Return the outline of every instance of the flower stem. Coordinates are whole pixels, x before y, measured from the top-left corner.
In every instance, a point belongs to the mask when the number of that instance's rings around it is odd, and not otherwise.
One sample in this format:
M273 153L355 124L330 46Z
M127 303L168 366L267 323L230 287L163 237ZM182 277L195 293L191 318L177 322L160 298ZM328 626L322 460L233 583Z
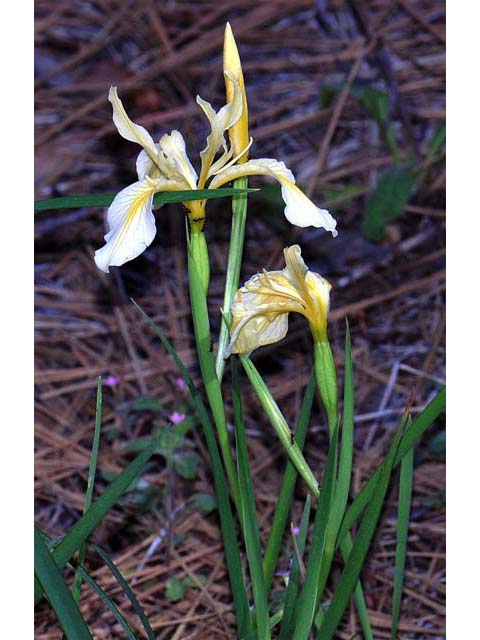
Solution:
M229 341L229 325L231 322L231 307L235 293L238 288L241 268L247 211L247 193L241 195L233 196L232 201L232 222L229 249L223 305L223 316L221 320L221 324L216 362L216 372L220 382L223 376L225 365L224 355ZM233 187L236 188L247 189L248 185L248 180L245 176L234 180Z
M238 511L240 514L240 492L228 434L224 404L219 381L216 374L213 354L211 350L212 344L206 294L208 285L202 275L206 273L205 265L208 264L208 251L203 232L191 232L188 244L188 268L191 306L195 337L203 382L217 431L221 451L230 487Z
M317 385L327 416L329 429L329 435L331 439L338 423L338 389L335 363L328 339L314 342L314 368Z

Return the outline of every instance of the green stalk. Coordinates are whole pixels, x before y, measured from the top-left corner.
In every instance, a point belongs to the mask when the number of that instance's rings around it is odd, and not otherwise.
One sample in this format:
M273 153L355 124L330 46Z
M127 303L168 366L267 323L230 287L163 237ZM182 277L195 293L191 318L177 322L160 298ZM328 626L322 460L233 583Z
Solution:
M270 391L257 370L249 358L241 354L239 357L250 381L262 406L277 434L286 452L297 471L303 478L314 495L318 498L319 492L318 483L313 473L307 463L288 425Z
M191 234L188 240L188 268L191 306L195 337L203 382L216 427L223 459L232 494L239 514L241 505L239 487L228 434L224 404L220 384L216 374L214 358L212 352L212 344L206 294L208 286L205 276L208 272L208 252L203 232L196 232Z
M315 375L319 392L327 415L330 440L338 424L338 390L336 370L334 359L328 340L314 340L314 365Z
M225 365L225 353L229 340L229 327L231 323L231 307L235 293L238 288L241 268L247 211L247 191L243 194L232 197L232 222L229 249L223 305L223 309L216 361L216 371L218 379L221 381L223 376ZM237 179L233 183L233 187L239 189L247 189L248 185L248 180L245 176Z

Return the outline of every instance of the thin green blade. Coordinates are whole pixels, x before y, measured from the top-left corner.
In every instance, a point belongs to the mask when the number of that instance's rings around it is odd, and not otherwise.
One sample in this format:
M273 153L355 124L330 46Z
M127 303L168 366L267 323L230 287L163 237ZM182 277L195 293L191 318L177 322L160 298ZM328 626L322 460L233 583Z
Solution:
M263 567L264 565L265 585L267 590L270 590L274 574L281 548L284 532L291 506L297 475L297 471L294 465L289 461L287 461L282 483L264 556ZM312 372L303 400L299 417L294 436L297 444L302 452L305 441L311 411L315 388L315 378Z
M37 212L48 210L89 207L102 207L109 206L117 194L113 193L102 194L71 196L58 197L44 200L38 200L34 202L34 211ZM258 189L243 189L221 188L217 189L190 190L173 192L164 192L156 194L153 200L153 204L180 203L195 200L203 200L220 198L225 197L243 195L249 192L258 191Z
M312 471L306 461L286 421L270 391L251 360L244 355L240 355L240 360L262 406L277 434L281 443L300 476L304 479L309 488L315 496L319 495L318 483Z
M92 637L87 625L63 578L59 568L55 562L43 539L41 532L35 526L34 531L34 554L35 574L53 609L68 640L84 640Z
M142 624L147 635L148 640L155 640L155 636L147 617L141 605L127 582L108 554L100 547L96 544L93 543L91 546L102 559L108 567L110 571L121 587L124 593L127 597L138 616Z
M94 434L90 459L86 492L83 513L87 512L91 505L97 464L101 430L102 418L102 378L99 376L97 384L96 409L95 415ZM74 579L72 591L74 600L78 603L80 596L82 578L80 573L77 572ZM85 542L80 546L78 560L78 565L82 567L85 559Z
M142 470L146 463L157 449L159 441L155 440L133 460L92 505L88 511L79 519L55 549L53 553L53 558L60 569L64 567L81 545L85 541L105 515L113 506L121 495L125 492ZM35 604L41 597L41 590L36 582L35 589Z
M295 612L296 622L294 640L308 640L318 604L318 595L319 575L325 550L327 529L333 497L336 485L335 478L337 467L338 445L338 428L332 434L323 481L318 501L311 546L308 561L304 586L298 600L298 605Z
M303 558L307 534L310 515L311 501L311 497L308 493L305 503L304 509L302 515L298 536L296 542L298 554L294 556L284 603L283 617L278 640L290 640L292 636L294 628L294 612L298 591L300 572L300 568L299 559Z
M267 597L264 581L261 552L260 537L254 494L254 490L251 476L240 392L240 385L235 357L231 361L233 401L234 421L237 450L237 466L242 509L241 517L249 569L252 585L253 598L255 605L257 636L262 639L268 640L271 636Z
M413 448L405 455L400 464L400 482L398 504L397 531L394 584L392 610L391 640L395 640L397 636L403 587L405 566L407 551L407 543L411 501L413 484L413 472L414 450Z
M358 582L359 576L367 555L370 544L375 532L382 507L384 502L400 440L407 418L406 414L400 423L387 454L379 468L378 478L372 498L364 514L358 533L335 591L318 633L317 640L331 640L340 623L351 596Z
M78 565L77 568L77 573L90 587L98 596L115 618L125 632L126 636L129 640L138 640L124 617L117 606L110 597L103 589L82 566Z

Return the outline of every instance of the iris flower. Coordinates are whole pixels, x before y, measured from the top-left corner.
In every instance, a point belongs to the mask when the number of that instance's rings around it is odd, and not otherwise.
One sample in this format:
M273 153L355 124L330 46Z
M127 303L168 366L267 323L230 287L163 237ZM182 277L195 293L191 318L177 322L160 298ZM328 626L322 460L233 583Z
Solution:
M313 226L326 229L336 236L336 222L327 210L318 208L295 184L295 178L283 162L269 158L245 160L253 139L248 139L247 109L245 92L240 62L231 30L227 24L224 51L224 71L227 93L227 103L217 113L210 103L197 96L196 100L207 118L211 129L205 147L200 154L200 175L187 157L183 135L177 130L163 135L157 144L146 129L130 120L118 95L116 87L111 87L108 98L113 108L113 121L120 135L142 147L136 162L138 180L118 193L107 211L108 232L105 236L105 245L95 252L95 262L101 270L108 272L110 266L119 266L141 254L152 242L156 233L155 219L152 211L154 195L159 192L218 188L242 176L261 175L276 179L280 184L285 207L285 216L291 223L301 227ZM205 218L205 200L195 200L183 203L189 212L190 225L193 232L202 230ZM230 146L224 137L229 132Z
M264 271L253 276L238 290L231 309L233 317L231 328L231 341L225 357L233 353L248 354L258 347L277 342L285 337L288 329L288 313L293 312L301 313L308 320L315 342L327 341L327 315L329 308L329 293L331 289L330 283L319 275L309 270L301 256L301 249L297 244L284 249L286 268L278 271Z

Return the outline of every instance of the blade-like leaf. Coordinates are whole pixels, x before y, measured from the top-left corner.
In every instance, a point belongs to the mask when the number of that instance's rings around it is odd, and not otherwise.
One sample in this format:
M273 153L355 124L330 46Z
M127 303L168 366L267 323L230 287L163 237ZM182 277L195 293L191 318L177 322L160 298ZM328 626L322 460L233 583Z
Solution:
M413 470L414 452L413 447L405 456L402 460L400 466L400 482L398 504L397 535L396 548L395 567L392 614L391 640L396 640L400 613L404 577L404 573L407 550L407 543L411 501L413 482Z
M357 583L372 539L374 535L389 483L403 429L407 420L407 415L404 416L400 423L387 454L379 468L378 478L372 498L364 514L358 533L335 591L318 633L317 640L331 640L340 623L344 612Z
M88 584L110 611L122 628L129 640L138 640L117 606L110 597L103 589L82 566L78 565L76 575L80 575L83 580Z
M52 555L61 570L81 545L93 531L98 524L113 506L121 495L125 492L135 479L158 447L158 440L154 439L150 445L135 458L92 505L88 511L80 518L56 547ZM35 594L35 604L41 598L41 591L36 583Z
M155 635L144 611L135 595L125 579L113 561L105 551L94 542L91 546L106 564L126 595L141 621L149 640L155 640Z
M261 404L266 414L275 430L284 449L300 475L305 481L312 492L315 496L319 495L318 483L314 475L306 461L288 425L270 391L251 360L244 355L240 355L240 359L250 381Z
M424 433L439 415L445 410L446 392L444 387L416 418L412 422L408 429L402 437L395 460L395 467L400 463L403 458L408 452L418 441ZM337 540L337 547L351 528L366 506L371 498L378 478L379 471L378 468L357 495L344 516Z
M136 302L132 300L133 303L148 323L174 361L189 390L200 420L212 463L212 469L220 519L230 583L232 591L238 629L240 638L248 638L252 633L252 624L248 598L243 577L242 565L228 493L228 489L225 476L212 425L199 391L193 382L185 366L159 326L150 318Z
M333 433L329 449L322 486L318 500L311 547L309 555L304 586L300 595L295 613L296 621L294 640L307 640L313 623L318 602L318 593L319 575L324 554L327 529L333 497L336 485L335 478L337 467L338 445L338 427Z
M105 207L111 204L116 195L115 193L109 193L107 194L102 194L71 196L58 197L44 200L38 200L34 202L34 210L37 212L48 210L90 207ZM155 195L153 201L154 205L170 203L178 203L196 200L214 199L236 195L244 195L245 193L257 191L259 189L244 189L220 188L216 189L191 190L172 192L163 192Z
M308 529L310 514L311 500L311 496L308 494L306 499L296 543L298 554L294 556L284 603L283 617L278 640L288 640L292 637L294 624L294 611L298 590L300 571L300 566L299 562L303 557Z
M84 507L83 513L85 514L91 506L98 456L98 452L99 448L102 418L102 378L99 376L97 384L96 409L95 417L94 432L90 461ZM82 579L81 574L77 572L74 579L72 592L74 600L78 603L80 598L81 584ZM80 546L78 560L78 565L82 566L85 559L85 542Z
M68 640L85 640L92 637L87 625L63 578L59 568L55 562L43 539L41 532L35 526L34 531L34 554L35 574L53 609Z
M297 477L297 471L294 465L289 461L287 462L268 540L263 563L265 579L265 586L268 592L270 590L279 555L281 550L282 540L291 506L293 494ZM302 404L299 418L294 435L297 444L302 452L305 441L312 405L315 387L315 379L313 373L306 389Z
M251 477L240 392L240 385L235 358L231 358L234 421L237 449L237 466L242 509L241 518L247 555L249 571L251 577L253 597L255 606L257 637L267 640L271 637L267 597L264 581L261 552L259 527L257 517L253 485Z

